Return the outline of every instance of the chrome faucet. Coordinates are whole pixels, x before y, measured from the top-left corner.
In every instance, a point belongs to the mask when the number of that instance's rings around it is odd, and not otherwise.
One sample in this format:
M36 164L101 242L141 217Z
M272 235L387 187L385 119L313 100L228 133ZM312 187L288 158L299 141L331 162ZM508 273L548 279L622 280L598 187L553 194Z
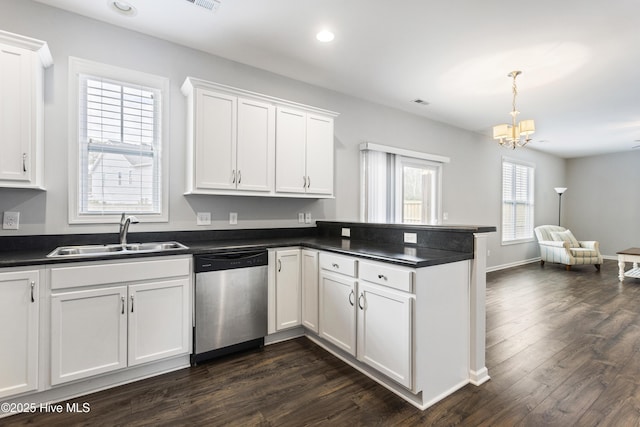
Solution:
M129 227L131 223L139 223L139 220L134 216L126 216L123 211L120 222L119 236L120 244L124 246L127 244L127 235Z

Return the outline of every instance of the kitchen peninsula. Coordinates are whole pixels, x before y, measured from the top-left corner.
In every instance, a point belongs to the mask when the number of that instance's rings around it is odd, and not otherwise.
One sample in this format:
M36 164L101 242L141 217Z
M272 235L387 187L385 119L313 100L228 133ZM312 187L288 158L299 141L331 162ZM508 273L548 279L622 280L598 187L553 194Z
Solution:
M485 261L487 235L496 227L466 226L417 226L328 221L318 221L315 228L130 233L129 240L135 242L174 240L187 245L189 249L175 249L162 254L109 255L95 257L47 258L46 254L59 245L114 243L116 234L0 237L0 283L4 274L15 275L28 269L31 294L40 306L30 335L32 347L17 341L10 347L36 351L24 362L0 353L13 363L29 363L29 367L18 368L34 371L27 387L11 389L14 384L0 384L0 396L8 401L58 401L77 395L186 367L191 347L189 342L181 351L166 353L166 359L133 362L127 364L87 377L64 379L50 366L52 354L51 320L55 320L53 309L67 294L56 295L56 285L66 293L66 287L73 286L66 275L78 266L87 267L106 265L115 268L122 264L159 265L171 261L181 269L180 282L171 288L189 301L192 297L192 279L182 271L193 255L212 251L261 247L269 250L269 280L270 292L269 334L264 341L268 344L302 334L419 408L424 409L468 383L478 385L490 379L485 363ZM300 275L300 296L284 302L277 299L278 276L275 261L282 250L300 251L303 260L315 260L315 271ZM300 319L285 327L279 327L277 307L284 303L299 304ZM191 305L184 309L176 319L190 314ZM87 284L78 283L78 289L93 291ZM392 342L376 342L377 337L389 338ZM62 277L68 281L58 286L55 281ZM344 318L351 323L346 328L339 321ZM399 325L407 325L403 330L393 330ZM316 280L316 287L306 285Z

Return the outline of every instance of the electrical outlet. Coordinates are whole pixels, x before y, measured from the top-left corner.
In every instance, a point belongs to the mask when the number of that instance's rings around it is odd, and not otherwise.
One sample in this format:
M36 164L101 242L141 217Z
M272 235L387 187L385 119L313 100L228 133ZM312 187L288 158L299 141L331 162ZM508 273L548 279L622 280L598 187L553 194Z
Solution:
M306 213L305 214L305 223L310 224L311 222L311 214L312 213L308 212Z
M305 214L303 212L299 212L298 215L298 223L302 223L301 224L305 222Z
M209 212L198 212L197 215L197 225L202 226L211 225L211 213Z
M342 237L350 237L350 228L343 228L342 227L341 232Z
M406 243L410 243L417 244L417 233L404 233L404 242Z
M235 212L230 212L229 220L229 224L232 225L237 225L238 218L238 214Z
M443 220L446 221L448 220L448 212L444 212L443 215Z
M20 213L18 212L10 212L6 211L8 212L4 212L3 219L3 229L12 230L18 230L19 228L19 219Z

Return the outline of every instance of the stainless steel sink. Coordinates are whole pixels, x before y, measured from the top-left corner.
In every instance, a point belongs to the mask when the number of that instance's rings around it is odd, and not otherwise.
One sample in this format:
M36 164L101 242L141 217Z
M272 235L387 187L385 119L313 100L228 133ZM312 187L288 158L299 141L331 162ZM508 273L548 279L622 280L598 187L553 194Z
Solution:
M159 252L180 249L188 249L188 247L178 242L171 241L169 242L133 243L122 245L118 244L104 245L65 246L57 248L46 256L49 257L66 257L97 256L123 254L130 254L150 252Z

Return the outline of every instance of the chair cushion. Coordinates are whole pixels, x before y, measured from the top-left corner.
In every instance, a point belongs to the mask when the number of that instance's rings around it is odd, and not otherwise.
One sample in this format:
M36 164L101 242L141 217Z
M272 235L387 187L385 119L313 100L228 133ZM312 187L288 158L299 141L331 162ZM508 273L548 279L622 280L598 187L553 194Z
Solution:
M599 256L599 255L598 251L588 248L570 248L569 250L574 257L595 257Z
M563 231L553 231L550 233L553 240L556 241L563 241L569 242L569 246L572 248L578 248L581 246L577 240L573 235L569 229Z

